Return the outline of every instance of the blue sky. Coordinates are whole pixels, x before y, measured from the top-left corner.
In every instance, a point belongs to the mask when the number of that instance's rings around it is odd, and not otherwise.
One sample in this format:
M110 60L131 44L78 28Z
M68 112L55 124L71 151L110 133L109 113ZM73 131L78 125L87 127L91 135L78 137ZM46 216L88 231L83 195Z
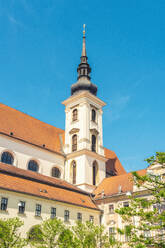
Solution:
M82 43L82 26L85 22L87 26L87 49L88 61L92 69L92 82L98 85L98 96L108 104L104 109L103 120L104 146L115 151L127 171L140 169L146 166L144 159L157 151L165 151L165 47L165 0L106 0L102 1L92 0L0 0L0 87L0 102L15 108L57 127L64 128L65 116L62 101L70 96L70 85L76 81L77 75L76 69L80 59Z

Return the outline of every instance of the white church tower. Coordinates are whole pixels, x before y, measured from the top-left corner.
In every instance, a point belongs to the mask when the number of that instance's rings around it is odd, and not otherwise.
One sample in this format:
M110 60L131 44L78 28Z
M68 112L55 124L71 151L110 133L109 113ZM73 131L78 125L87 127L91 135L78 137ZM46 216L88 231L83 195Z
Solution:
M71 97L64 101L66 117L65 128L65 152L66 156L65 175L65 179L71 183L76 185L82 189L91 192L105 177L106 170L103 144L102 121L102 107L106 105L102 100L97 97L97 86L91 83L90 79L90 75L91 69L87 61L88 60L86 52L85 33L85 26L84 24L83 37L83 45L82 50L81 61L79 65L77 70L78 74L78 81L71 86Z

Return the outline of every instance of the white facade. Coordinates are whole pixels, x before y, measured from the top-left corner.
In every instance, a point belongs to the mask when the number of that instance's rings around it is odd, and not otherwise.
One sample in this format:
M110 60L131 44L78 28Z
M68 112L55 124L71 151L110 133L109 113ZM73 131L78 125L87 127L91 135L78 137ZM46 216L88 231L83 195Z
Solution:
M38 172L44 175L48 176L52 176L52 168L55 167L59 168L59 169L61 173L61 178L64 179L64 157L54 153L38 147L26 143L4 135L0 135L0 159L2 154L2 153L6 151L10 152L13 156L14 157L14 161L13 165L19 168L27 170L29 161L31 160L35 160L38 164L39 168Z
M93 218L95 224L99 224L99 211L94 210L73 205L56 201L46 199L29 195L3 190L0 189L0 200L3 196L4 197L8 199L8 206L6 211L4 211L0 210L0 218L4 219L17 217L24 222L24 224L21 229L21 231L22 235L26 237L27 232L34 226L38 224L40 224L45 220L50 218L51 216L51 207L56 208L56 216L57 218L62 220L63 221L68 225L74 225L77 220L77 213L81 213L82 215L82 222L89 221L91 215ZM18 211L18 206L20 201L24 201L25 203L25 211L22 215ZM41 206L41 216L36 216L35 214L36 204L40 204ZM64 220L64 213L65 209L69 211L69 221L65 222Z
M74 160L76 163L76 185L85 190L92 192L94 188L93 186L98 185L105 177L105 170L106 170L103 143L102 118L102 107L105 106L105 103L95 96L88 92L84 91L76 94L63 102L65 106L66 119L65 128L65 154L67 155L66 168L66 180L72 183L72 169L71 167ZM93 165L95 162L97 165L97 169L96 184L93 183ZM76 151L73 151L73 143L72 139L75 134L77 137L77 147ZM92 151L92 135L96 136L96 144L95 151ZM78 111L76 120L74 120L73 115L74 110ZM92 111L95 111L95 120L92 120Z

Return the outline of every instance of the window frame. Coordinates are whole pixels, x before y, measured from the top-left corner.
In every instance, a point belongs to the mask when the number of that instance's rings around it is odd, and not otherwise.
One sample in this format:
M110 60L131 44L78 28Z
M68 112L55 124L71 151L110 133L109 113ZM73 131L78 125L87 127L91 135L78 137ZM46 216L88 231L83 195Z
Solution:
M72 152L78 151L77 150L77 141L78 137L77 134L74 134L72 137Z
M77 168L76 163L74 160L72 164L73 178L72 183L75 184L76 184L76 180Z
M69 210L64 210L64 222L69 222L70 214Z
M110 204L109 207L109 214L114 214L114 213L115 207L114 209L114 204Z
M92 223L94 223L94 216L92 215L89 216L89 221Z
M83 222L82 221L82 213L78 212L77 215L77 221Z
M91 141L91 148L92 152L96 152L96 145L97 139L96 135L92 134Z
M39 171L39 163L34 159L30 159L28 162L27 166L27 170L38 173ZM29 169L29 165L30 166L34 167L32 166L36 165L37 165L36 169L37 167L37 170ZM31 162L31 165L30 164ZM32 164L33 162L33 165Z
M52 173L51 174L51 176L56 178L61 178L61 172L59 168L55 166L52 168ZM58 173L56 173L57 171L55 172L55 170L58 170ZM57 174L59 175L57 176ZM59 173L59 174L58 173Z
M14 155L9 151L6 150L2 152L1 155L1 162L5 164L12 165L14 165ZM4 159L3 157L4 155ZM3 161L4 160L6 161Z
M41 217L41 215L42 205L40 204L36 204L35 213L36 218L37 217Z
M51 213L50 218L52 219L56 218L56 208L55 207L51 207Z
M96 123L96 110L93 108L91 111L91 120Z
M72 122L74 122L78 120L78 109L76 107L72 112Z
M26 205L25 201L19 201L18 206L18 213L20 214L24 214L25 210L25 205Z
M1 211L6 211L8 206L8 198L4 197L2 197L1 200L1 209L0 207Z

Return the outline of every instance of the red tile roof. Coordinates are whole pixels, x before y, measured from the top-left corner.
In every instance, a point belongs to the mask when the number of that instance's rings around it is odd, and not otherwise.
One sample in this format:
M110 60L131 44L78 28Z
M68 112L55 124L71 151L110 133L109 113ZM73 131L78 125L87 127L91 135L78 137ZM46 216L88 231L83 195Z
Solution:
M60 140L60 136L61 134L63 145L65 138L65 131L61 129L45 123L26 114L17 110L0 103L0 133L4 134L31 144L36 145L45 149L55 152L59 153L63 156L62 147ZM109 173L113 171L115 175L120 175L126 173L119 160L114 152L104 147L105 157L108 159L106 163L106 169Z
M106 163L106 172L110 174L112 171L114 174L115 175L121 175L126 173L125 169L124 169L119 160L116 154L114 154L116 153L106 148L104 148L105 157L108 159Z
M121 175L117 176L113 176L108 178L103 179L103 180L98 186L93 193L95 194L95 199L97 199L101 198L102 192L104 192L104 196L111 196L119 193L119 186L121 186L122 193L125 193L129 191L133 192L133 186L132 173L128 173ZM140 175L145 175L146 173L146 169L144 169L136 172Z
M64 130L61 129L45 123L26 114L17 110L0 103L0 133L2 133L24 141L38 146L43 147L45 144L45 148L54 152L62 153L59 135L62 135L63 141L64 143Z
M87 208L98 210L98 207L94 203L88 193L79 189L75 186L70 184L65 181L60 179L52 178L33 172L17 168L11 165L0 163L0 188L6 190L13 191L25 194L33 195L33 196L45 198L62 202L65 202L69 204L81 206Z

